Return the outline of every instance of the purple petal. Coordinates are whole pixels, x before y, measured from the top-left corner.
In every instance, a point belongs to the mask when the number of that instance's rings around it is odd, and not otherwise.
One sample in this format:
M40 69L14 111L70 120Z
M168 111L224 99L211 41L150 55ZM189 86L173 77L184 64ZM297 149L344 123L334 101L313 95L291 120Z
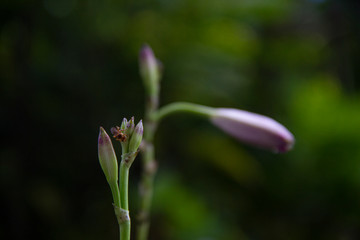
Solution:
M263 148L272 150L276 152L285 152L291 149L294 143L294 137L285 127L276 121L268 117L261 115L241 110L235 109L220 108L215 110L214 114L211 119L214 124L225 132L241 141Z

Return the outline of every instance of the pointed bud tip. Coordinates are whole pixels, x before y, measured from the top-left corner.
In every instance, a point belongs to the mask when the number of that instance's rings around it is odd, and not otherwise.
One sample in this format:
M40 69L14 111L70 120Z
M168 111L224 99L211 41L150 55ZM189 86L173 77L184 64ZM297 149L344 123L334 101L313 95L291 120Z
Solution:
M99 131L98 144L101 145L109 141L110 141L110 139L104 128L101 126L100 125Z
M131 136L133 132L135 127L134 118L135 117L131 117L126 126L126 131L125 133L129 136L127 137L131 137Z
M131 137L129 145L129 151L132 152L136 152L138 149L142 141L143 133L143 127L142 120L140 120L136 126L134 132Z
M140 120L137 125L135 130L137 131L135 132L142 134L143 132L143 125L142 120Z
M275 148L273 150L274 153L285 153L293 149L295 143L295 139L293 137L287 138L289 137L283 137L279 145Z
M126 118L123 118L123 120L120 127L122 130L126 129L128 122Z
M105 131L103 127L101 125L99 128L99 139L101 135L102 136L103 135Z
M293 136L289 131L288 134L288 135L282 138L282 144L279 145L275 152L278 153L285 153L293 149L294 143L295 145L295 140Z
M150 46L146 44L145 44L141 47L139 55L141 61L145 61L145 60L150 58L154 58L154 54Z
M128 126L134 125L134 117L130 117L132 118L128 121Z

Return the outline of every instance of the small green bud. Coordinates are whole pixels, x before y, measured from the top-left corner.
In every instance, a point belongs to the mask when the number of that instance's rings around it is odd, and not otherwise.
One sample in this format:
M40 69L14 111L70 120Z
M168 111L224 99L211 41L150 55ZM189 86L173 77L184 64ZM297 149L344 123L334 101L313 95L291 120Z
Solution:
M125 130L127 126L128 122L126 118L123 118L123 120L120 128L121 130Z
M138 149L141 143L143 135L143 127L142 120L140 120L138 124L137 124L133 133L130 140L129 147L129 152L136 152Z
M100 164L103 171L109 184L113 184L117 182L118 178L118 165L116 156L113 147L112 143L110 138L106 132L103 128L104 127L100 127L100 131L98 139L98 155Z
M130 117L132 118L127 122L125 134L130 138L131 138L131 136L134 130L135 126L134 121L134 117Z

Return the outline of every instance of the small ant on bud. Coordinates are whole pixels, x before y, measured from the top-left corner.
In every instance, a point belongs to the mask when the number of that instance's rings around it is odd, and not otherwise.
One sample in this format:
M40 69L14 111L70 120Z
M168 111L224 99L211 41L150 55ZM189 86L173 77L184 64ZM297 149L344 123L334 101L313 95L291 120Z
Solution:
M111 133L112 133L114 138L116 139L114 140L117 140L121 142L125 142L127 139L127 135L125 134L123 129L119 129L121 128L118 126L111 128Z

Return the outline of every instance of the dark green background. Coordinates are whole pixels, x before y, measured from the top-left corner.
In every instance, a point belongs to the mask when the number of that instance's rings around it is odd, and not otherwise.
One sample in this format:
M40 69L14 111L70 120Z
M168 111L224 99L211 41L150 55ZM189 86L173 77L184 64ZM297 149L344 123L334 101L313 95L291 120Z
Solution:
M111 203L111 193L97 160L97 138L100 124L107 129L120 124L123 117L141 119L143 115L144 90L138 72L138 50L144 42L149 43L164 66L161 99L161 105L175 101L189 101L210 106L240 108L270 116L287 126L297 139L292 152L280 155L246 146L225 135L206 120L186 115L168 117L160 127L156 137L159 172L156 181L150 240L301 240L305 239L344 240L360 239L360 21L360 4L354 0L218 0L45 0L41 1L19 0L2 0L0 4L0 117L1 128L0 171L1 210L0 239L118 239L118 230ZM140 157L131 169L130 189L130 205L134 228L138 207L137 188L140 171Z

